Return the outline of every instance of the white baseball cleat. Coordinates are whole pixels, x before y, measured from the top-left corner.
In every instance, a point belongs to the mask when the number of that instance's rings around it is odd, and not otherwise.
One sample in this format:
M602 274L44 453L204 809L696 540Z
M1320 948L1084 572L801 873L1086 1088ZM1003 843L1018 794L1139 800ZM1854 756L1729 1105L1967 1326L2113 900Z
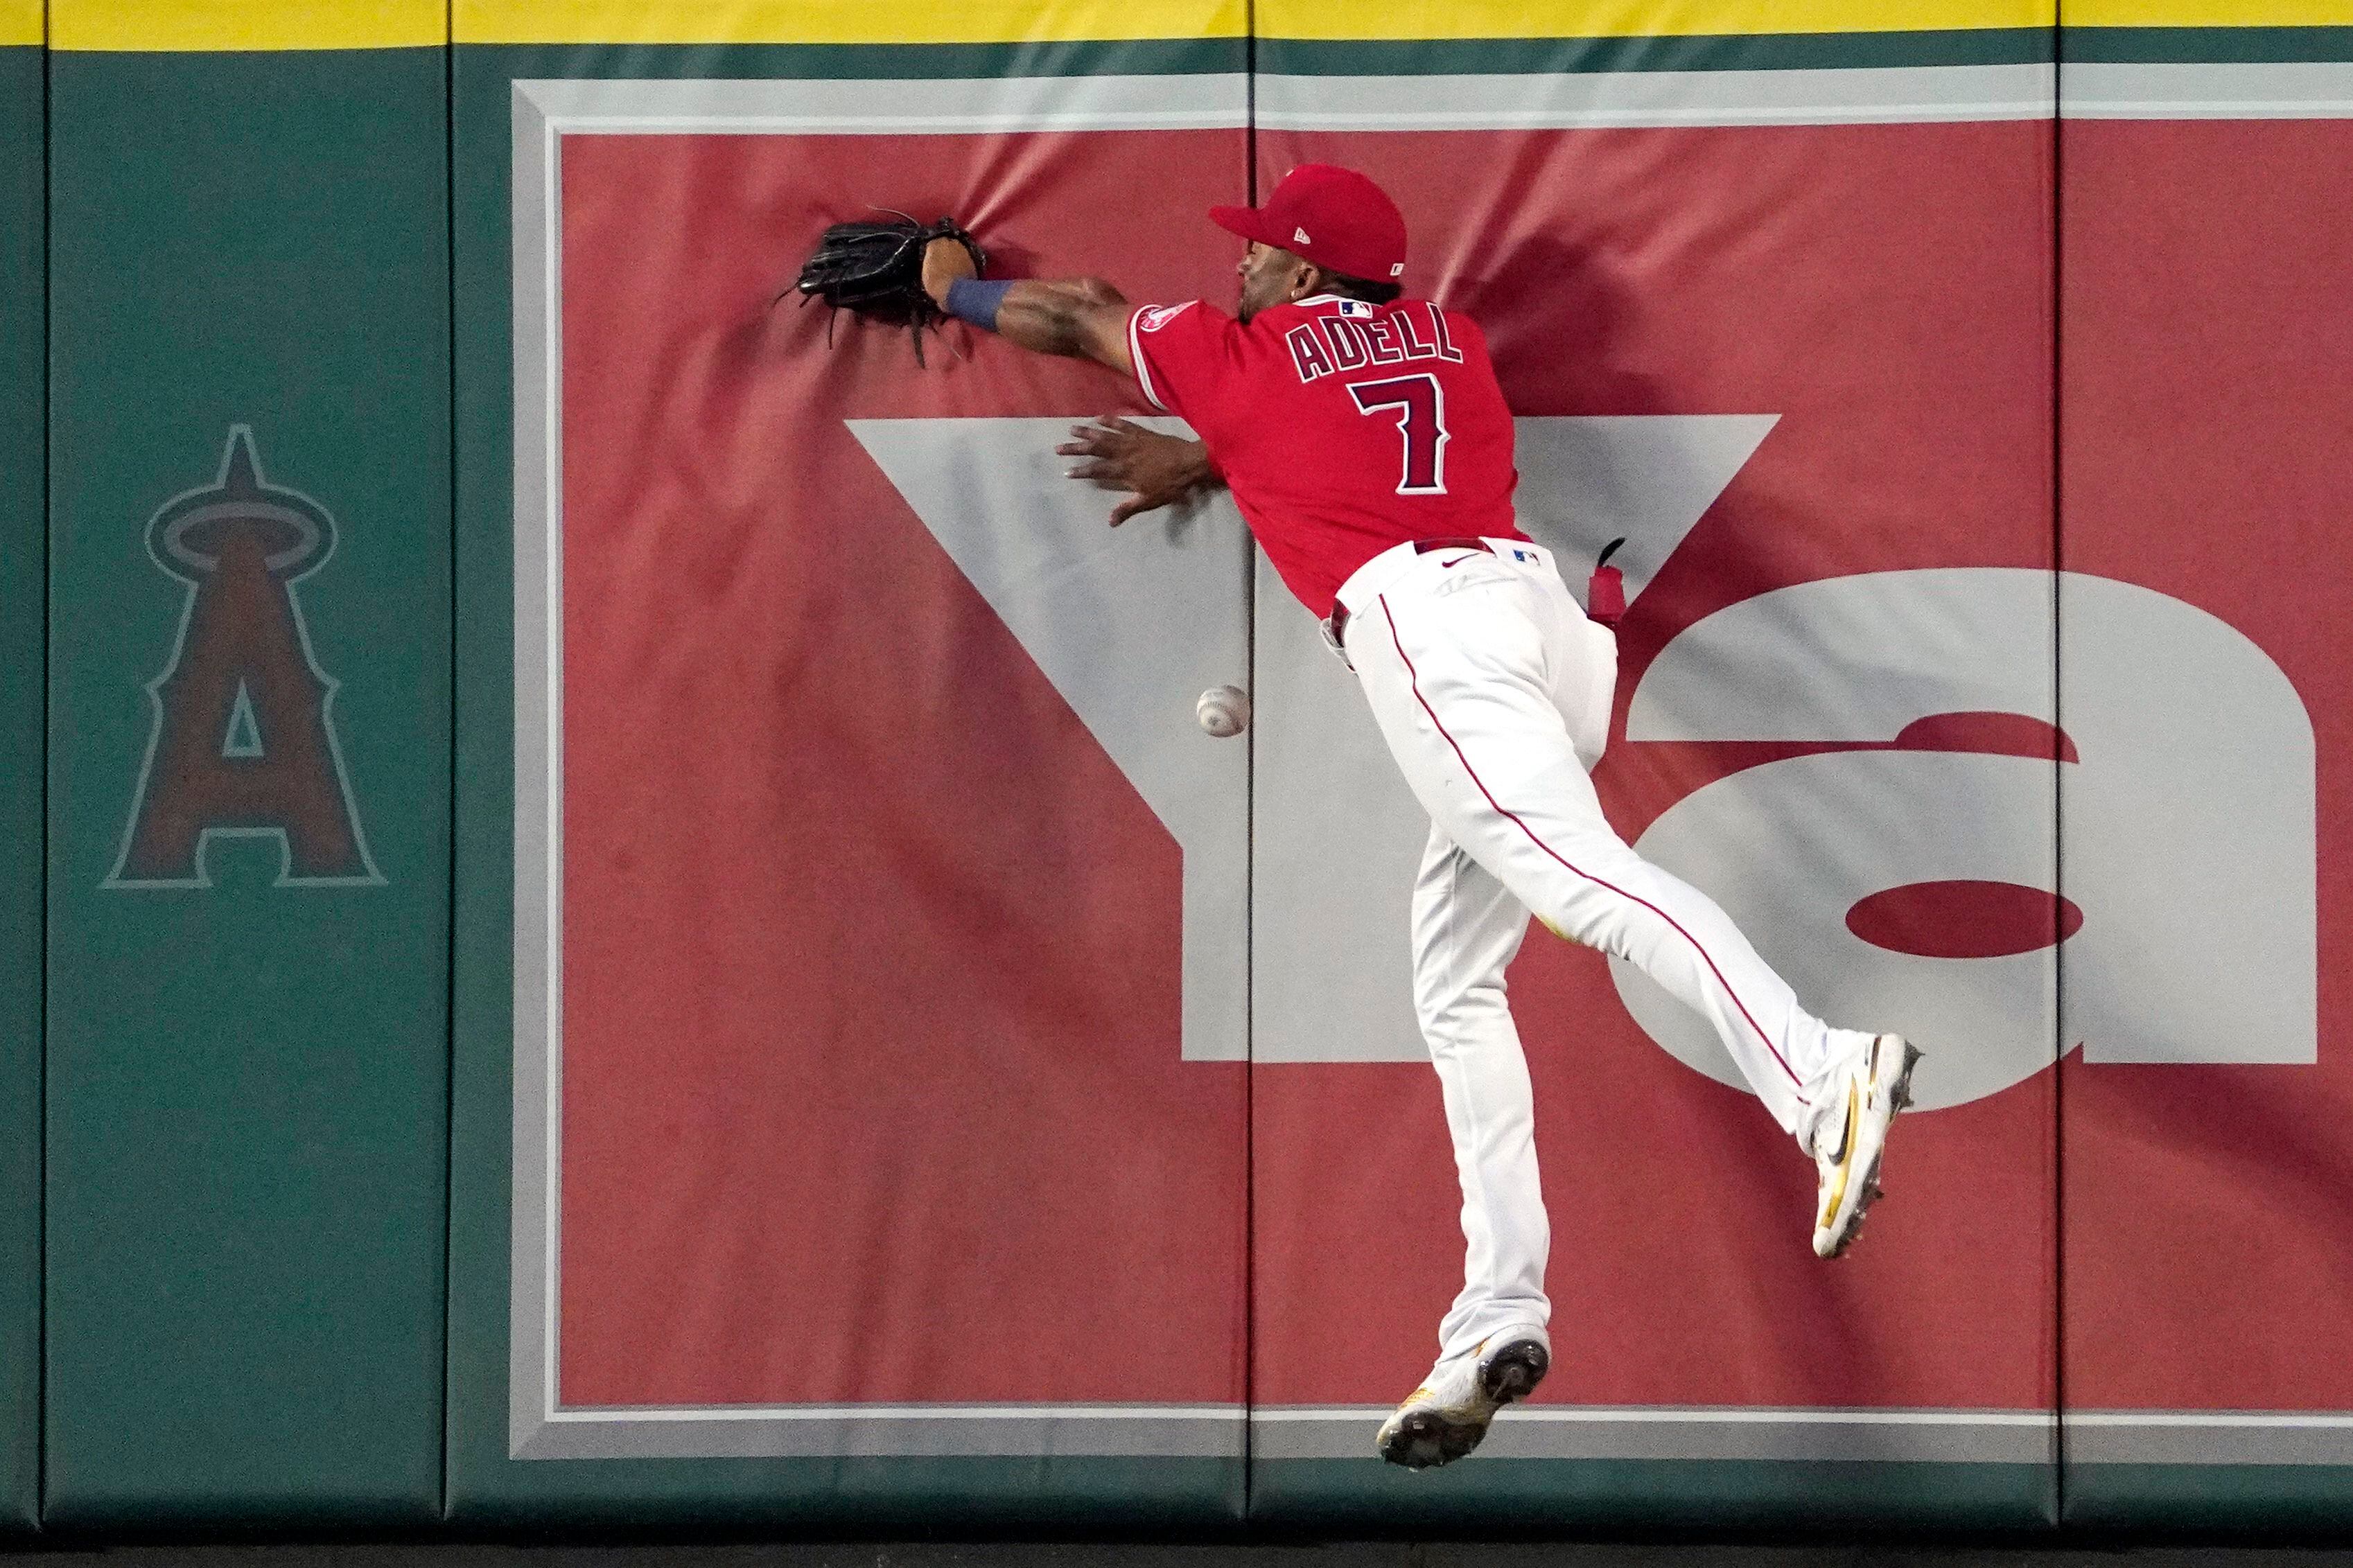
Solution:
M1384 1422L1377 1436L1377 1448L1384 1459L1414 1470L1439 1466L1469 1455L1482 1439L1493 1418L1504 1404L1527 1395L1547 1373L1550 1359L1548 1336L1543 1327L1523 1324L1492 1334L1469 1352L1440 1361L1425 1382Z
M1888 1131L1895 1115L1911 1104L1910 1079L1921 1053L1897 1034L1878 1034L1833 1082L1843 1091L1843 1106L1822 1122L1816 1141L1833 1140L1828 1147L1815 1150L1819 1178L1819 1203L1811 1243L1817 1255L1825 1258L1839 1257L1859 1232L1866 1209L1881 1194L1879 1176Z

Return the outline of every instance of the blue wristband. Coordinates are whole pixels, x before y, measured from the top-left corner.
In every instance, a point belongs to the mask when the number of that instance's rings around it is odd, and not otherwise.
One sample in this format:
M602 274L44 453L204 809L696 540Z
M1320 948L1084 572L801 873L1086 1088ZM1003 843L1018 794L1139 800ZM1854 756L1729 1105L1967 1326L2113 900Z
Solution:
M1001 302L1012 280L982 280L971 278L959 278L950 283L944 300L944 310L951 315L982 330L995 331Z

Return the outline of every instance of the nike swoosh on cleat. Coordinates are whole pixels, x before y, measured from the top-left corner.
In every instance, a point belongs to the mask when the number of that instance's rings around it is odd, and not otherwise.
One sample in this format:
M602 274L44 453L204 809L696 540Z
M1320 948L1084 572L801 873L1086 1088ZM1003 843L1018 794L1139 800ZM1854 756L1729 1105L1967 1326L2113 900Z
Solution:
M1860 1098L1850 1093L1843 1138L1834 1184L1826 1191L1818 1225L1828 1225L1835 1215L1843 1198L1851 1173L1859 1121Z

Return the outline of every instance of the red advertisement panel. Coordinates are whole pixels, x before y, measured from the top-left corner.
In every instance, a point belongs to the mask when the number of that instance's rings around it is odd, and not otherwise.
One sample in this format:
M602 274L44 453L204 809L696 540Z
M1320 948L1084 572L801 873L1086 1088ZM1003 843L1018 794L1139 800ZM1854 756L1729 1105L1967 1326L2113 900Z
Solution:
M2067 1400L2088 1409L2342 1410L2353 1407L2353 1327L2342 1307L2353 1282L2353 1234L2344 1196L2353 1180L2353 1072L2342 1057L2353 993L2347 824L2353 819L2353 722L2341 606L2353 574L2340 524L2353 468L2353 314L2344 283L2353 229L2338 174L2353 153L2353 124L2341 121L2069 121L2063 269L2064 566L2146 585L2226 624L2241 641L2229 664L2182 657L2149 672L2152 691L2183 710L2184 724L2168 771L2223 780L2238 765L2305 788L2301 813L2272 812L2244 787L2223 787L2183 828L2204 839L2264 826L2289 876L2270 874L2240 857L2178 878L2175 907L2204 957L2186 969L2190 995L2229 999L2226 1019L2251 1034L2265 1023L2262 999L2232 995L2246 973L2284 972L2269 990L2303 1007L2284 1047L2238 1065L2069 1063L2063 1092ZM2269 712L2251 719L2242 668L2274 692ZM2242 957L2226 951L2253 902L2258 945Z
M2049 708L1962 696L1899 732L1628 741L1628 712L1653 659L1709 616L1800 585L1926 581L1969 613L1936 625L1883 620L1876 646L1898 663L1907 638L1926 639L1964 694L1991 624L2031 661L2048 656L2052 520L2049 123L1355 133L1260 132L1260 189L1302 161L1340 162L1370 171L1396 195L1412 231L1409 283L1481 321L1518 416L1778 416L1769 432L1637 599L1624 625L1613 747L1595 775L1606 809L1632 841L1681 803L1818 758L1819 795L1863 790L1854 752L1916 752L1928 769L1996 755L2017 764L2052 754ZM1947 1103L1901 1122L1872 1229L1847 1259L1824 1264L1809 1251L1814 1170L1749 1096L1682 1064L1631 1019L1602 958L1534 931L1510 973L1513 1002L1535 1078L1537 1138L1554 1237L1549 1276L1556 1366L1537 1404L2048 1408L2052 1400L2053 1079L2047 1068L1953 1082ZM1435 1352L1435 1326L1462 1277L1456 1180L1434 1076L1425 1065L1294 1063L1257 1068L1254 1104L1254 1395L1262 1405L1388 1404L1409 1390ZM1925 929L1891 944L1929 987L1978 957ZM2048 897L2028 902L2046 925L2004 949L2048 977L2052 940ZM1857 893L1912 883L1921 872L1847 867L1858 880L1826 914L1833 925ZM1986 1042L1949 1037L1920 1041L1957 1073ZM1796 841L1785 853L1793 883L1826 876ZM2048 1058L2048 1016L2029 1000L2027 1046ZM2007 624L1994 614L2026 574L2028 613ZM1931 837L1942 795L1907 806ZM1984 911L1957 908L1924 920L1965 929ZM1523 456L1523 516L1538 504ZM1772 923L1749 933L1775 957ZM1767 700L1810 708L1802 689Z
M963 328L928 342L920 369L905 332L802 310L786 289L821 228L877 204L965 218L1013 271L1111 272L1161 294L1217 289L1230 260L1193 239L1193 214L1239 195L1239 131L1079 135L571 135L562 141L563 1009L560 1384L565 1405L1000 1401L1239 1402L1243 1391L1243 1068L1180 1057L1180 858L1176 841L853 434L849 421L1082 416L1140 404L1094 370L974 348Z

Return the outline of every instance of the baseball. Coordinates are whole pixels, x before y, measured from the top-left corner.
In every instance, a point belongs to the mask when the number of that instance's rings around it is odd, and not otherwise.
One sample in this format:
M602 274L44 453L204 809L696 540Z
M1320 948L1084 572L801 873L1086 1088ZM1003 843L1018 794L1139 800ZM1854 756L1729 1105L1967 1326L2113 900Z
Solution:
M1240 689L1229 684L1206 689L1197 703L1197 718L1202 729L1213 737L1229 738L1239 734L1247 728L1251 714L1249 697Z

